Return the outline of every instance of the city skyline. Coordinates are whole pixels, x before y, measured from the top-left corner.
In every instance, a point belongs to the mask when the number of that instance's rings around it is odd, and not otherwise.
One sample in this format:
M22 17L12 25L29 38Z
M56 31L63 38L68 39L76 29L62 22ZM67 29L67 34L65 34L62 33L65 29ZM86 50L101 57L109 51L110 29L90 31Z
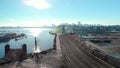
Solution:
M120 25L120 19L119 21L120 15L120 1L118 0L84 0L50 0L1 0L0 3L0 10L1 8L0 15L0 26L34 26L52 25L53 24L58 25L62 23L69 23L67 24L77 23L79 21L83 24L94 24L111 25Z

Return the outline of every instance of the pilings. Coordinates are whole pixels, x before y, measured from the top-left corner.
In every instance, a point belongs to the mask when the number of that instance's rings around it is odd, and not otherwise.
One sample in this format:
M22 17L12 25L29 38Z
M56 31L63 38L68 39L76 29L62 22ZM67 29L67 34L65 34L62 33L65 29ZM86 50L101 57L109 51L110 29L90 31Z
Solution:
M35 50L37 50L37 40L35 36Z
M22 48L25 53L27 54L27 45L25 44L23 44Z
M10 45L8 43L5 47L5 57L10 50Z
M27 45L25 44L22 45L22 48L16 49L10 49L10 45L8 43L5 47L5 54L4 59L8 61L12 61L10 62L15 61L21 61L27 58Z
M27 45L25 44L23 44L22 48L24 56L24 59L28 58L27 57Z

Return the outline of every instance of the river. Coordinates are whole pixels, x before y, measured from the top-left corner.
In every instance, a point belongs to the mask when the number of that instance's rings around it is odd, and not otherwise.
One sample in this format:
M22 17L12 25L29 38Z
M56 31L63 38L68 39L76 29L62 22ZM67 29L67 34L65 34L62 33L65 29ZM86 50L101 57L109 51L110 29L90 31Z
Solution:
M8 44L11 46L9 47L13 49L20 48L21 48L23 44L26 44L27 46L27 53L30 54L28 53L33 53L34 52L35 42L35 36L37 40L37 45L41 48L38 48L42 51L47 50L53 48L53 45L54 41L53 43L54 35L49 34L49 31L53 30L50 28L0 28L0 34L3 33L10 33L10 32L19 34L23 33L26 34L26 37L21 37L20 40L15 41L15 39L11 39L10 41L6 42L4 42L0 43L0 58L4 57L5 53L4 47L7 43Z

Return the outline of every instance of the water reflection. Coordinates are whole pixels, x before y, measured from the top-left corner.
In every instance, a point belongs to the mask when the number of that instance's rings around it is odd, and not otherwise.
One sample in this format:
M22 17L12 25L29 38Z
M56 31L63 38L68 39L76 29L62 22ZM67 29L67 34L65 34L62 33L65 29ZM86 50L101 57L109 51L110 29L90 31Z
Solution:
M35 38L35 44L34 49L34 53L38 53L41 52L40 47L37 43L38 41L37 42L37 37L43 30L44 29L35 28L27 30L30 31L32 36L36 37Z
M40 53L41 52L40 47L39 45L38 47L36 36L35 38L35 42L34 53Z
M2 33L2 31L6 32L4 31L9 32L7 31L11 32L14 32L18 34L19 34L23 33L27 35L27 38L25 38L25 37L17 41L14 40L16 39L13 39L8 42L4 43L0 43L0 58L4 56L4 46L7 44L11 45L10 46L10 48L21 48L22 46L20 45L27 44L27 53L31 53L34 52L35 47L34 49L35 46L35 37L37 37L37 43L38 49L37 47L37 52L40 51L46 50L52 48L53 48L53 42L54 36L50 34L49 35L49 31L51 31L51 29L39 28L23 28L13 29L14 28L9 29L11 28L7 29L8 28L1 30L0 28L0 33Z
M30 33L32 36L36 37L44 30L46 29L37 28L33 28L31 29L27 29Z

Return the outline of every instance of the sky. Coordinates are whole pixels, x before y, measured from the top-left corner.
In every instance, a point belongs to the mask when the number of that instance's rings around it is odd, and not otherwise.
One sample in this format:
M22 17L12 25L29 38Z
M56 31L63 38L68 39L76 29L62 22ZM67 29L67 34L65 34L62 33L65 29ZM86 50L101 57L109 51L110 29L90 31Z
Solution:
M0 0L0 26L36 26L51 25L53 24L58 25L62 23L70 23L68 24L77 23L79 21L83 24L94 24L111 25L120 25L120 0Z

